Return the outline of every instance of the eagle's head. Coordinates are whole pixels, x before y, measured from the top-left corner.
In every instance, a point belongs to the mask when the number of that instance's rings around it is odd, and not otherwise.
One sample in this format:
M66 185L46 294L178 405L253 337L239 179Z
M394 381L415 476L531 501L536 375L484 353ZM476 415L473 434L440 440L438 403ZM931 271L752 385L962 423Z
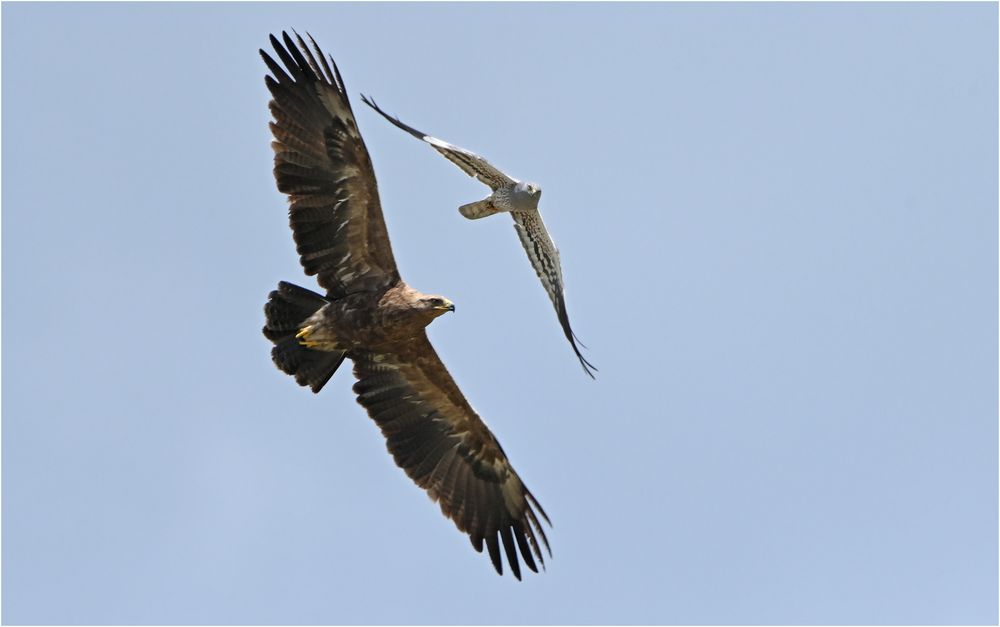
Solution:
M422 296L416 303L418 309L427 314L431 318L435 318L449 311L455 312L455 305L449 300L441 296L427 295L429 296Z

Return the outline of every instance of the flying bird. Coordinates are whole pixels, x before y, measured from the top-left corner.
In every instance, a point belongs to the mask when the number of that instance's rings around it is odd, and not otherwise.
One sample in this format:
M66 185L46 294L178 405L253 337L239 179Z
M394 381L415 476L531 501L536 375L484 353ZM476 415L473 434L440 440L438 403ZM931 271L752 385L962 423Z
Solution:
M517 234L539 279L551 300L563 331L585 372L593 379L596 369L582 354L578 346L582 344L571 328L565 299L565 290L558 250L546 229L538 208L542 190L537 184L518 180L504 173L479 155L419 131L383 111L374 100L362 95L362 100L395 126L428 144L470 176L489 187L492 193L487 198L458 207L464 217L473 220L504 212L511 213Z
M481 553L485 544L496 572L503 574L502 546L511 572L520 580L518 553L532 572L545 563L540 545L552 556L539 517L548 523L548 517L512 467L495 436L469 404L429 342L424 328L439 316L456 308L447 298L419 293L400 278L383 218L374 171L337 66L310 37L312 51L296 32L295 41L285 32L282 41L269 37L280 64L262 49L260 53L270 72L264 79L271 95L274 172L278 189L290 198L290 225L305 274L315 276L325 295L282 281L266 302L264 335L273 343L272 357L277 367L318 393L347 357L353 362L357 400L377 424L396 463L429 495Z

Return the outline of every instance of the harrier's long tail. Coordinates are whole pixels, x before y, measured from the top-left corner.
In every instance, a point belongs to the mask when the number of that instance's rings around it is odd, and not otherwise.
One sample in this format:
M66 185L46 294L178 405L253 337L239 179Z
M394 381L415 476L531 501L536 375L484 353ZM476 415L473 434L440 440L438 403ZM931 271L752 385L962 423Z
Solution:
M473 203L466 204L459 207L460 213L468 219L472 220L487 217L495 214L499 212L493 204L491 196L487 198Z
M296 337L302 323L328 302L319 294L286 282L280 282L277 289L271 292L265 307L266 324L263 330L264 335L276 345L272 350L272 358L277 367L286 373L294 376L297 383L311 388L314 393L318 393L339 367L346 354L342 351L327 352L309 349L301 345Z

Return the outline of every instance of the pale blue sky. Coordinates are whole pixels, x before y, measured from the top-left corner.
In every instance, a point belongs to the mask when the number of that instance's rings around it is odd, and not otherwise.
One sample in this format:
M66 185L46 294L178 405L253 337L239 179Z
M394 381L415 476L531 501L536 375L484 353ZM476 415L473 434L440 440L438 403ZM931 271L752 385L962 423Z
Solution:
M262 4L4 4L2 8L3 618L4 623L996 623L997 580L997 4L430 5ZM554 521L550 569L520 582L500 577L393 463L377 429L354 401L346 368L316 397L273 368L261 330L263 300L280 279L315 287L301 272L271 170L265 68L256 51L284 27L310 32L339 62L375 164L392 243L406 281L455 300L458 311L433 323L430 339ZM582 373L506 217L469 223L455 209L484 195L483 187L360 104L361 91L418 128L482 153L514 175L543 185L542 211L561 251L573 324L600 370L596 383Z

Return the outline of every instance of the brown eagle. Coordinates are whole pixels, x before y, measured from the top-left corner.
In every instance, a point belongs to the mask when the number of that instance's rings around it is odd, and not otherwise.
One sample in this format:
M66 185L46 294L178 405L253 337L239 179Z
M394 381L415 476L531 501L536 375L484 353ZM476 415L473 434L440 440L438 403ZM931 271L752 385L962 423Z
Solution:
M395 462L429 495L481 553L484 542L497 573L502 573L501 543L513 575L520 579L519 552L528 568L537 573L536 560L545 567L540 544L552 555L538 517L548 518L512 467L496 438L469 404L429 342L424 329L435 318L456 308L446 298L421 294L401 280L389 242L371 161L361 136L339 71L331 56L329 62L310 35L313 53L296 32L296 41L283 32L283 43L273 36L269 38L281 65L263 50L259 51L271 74L264 79L271 94L274 171L278 189L290 197L290 226L306 274L316 276L325 296L283 281L268 297L264 335L273 342L272 357L278 367L318 393L346 358L353 360L357 399L380 428Z

